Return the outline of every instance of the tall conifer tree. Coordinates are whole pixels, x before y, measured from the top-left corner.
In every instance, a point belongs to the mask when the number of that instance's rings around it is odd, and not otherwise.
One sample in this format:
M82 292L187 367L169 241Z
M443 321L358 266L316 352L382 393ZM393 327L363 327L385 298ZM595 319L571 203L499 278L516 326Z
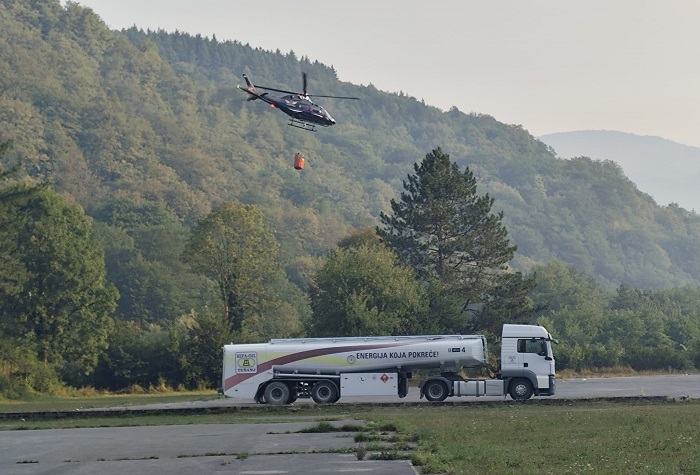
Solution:
M463 173L440 148L436 148L419 164L414 165L415 174L409 175L399 201L391 200L392 216L382 213L380 217L382 225L377 231L384 241L393 247L405 261L414 267L418 276L428 287L433 325L441 331L459 332L480 330L497 333L503 322L523 321L532 314L532 304L526 293L534 286L534 278L524 279L521 274L510 272L508 265L517 247L509 243L502 213L495 214L491 212L494 201L489 195L478 196L476 179L467 167Z

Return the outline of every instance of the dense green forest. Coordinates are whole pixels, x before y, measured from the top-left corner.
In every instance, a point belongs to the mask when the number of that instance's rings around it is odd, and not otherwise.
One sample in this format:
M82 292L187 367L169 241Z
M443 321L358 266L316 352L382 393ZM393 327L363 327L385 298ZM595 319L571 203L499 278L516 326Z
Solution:
M398 277L392 292L376 288L375 296L405 291L412 305L395 311L421 313L431 296L409 283L412 269L387 261L386 252L371 245L335 247L357 233L379 225L381 213L389 214L415 164L439 145L458 169L472 173L481 196L489 195L514 248L509 267L537 283L530 293L529 320L541 319L563 343L558 349L559 366L575 368L622 365L638 368L687 368L700 365L700 317L695 302L700 300L700 216L676 206L661 207L632 184L615 164L582 158L561 160L520 126L502 124L489 115L438 110L412 97L339 81L335 69L291 52L265 51L235 42L161 31L112 31L89 9L56 0L0 0L0 143L6 144L0 158L0 250L2 303L0 307L0 391L13 395L71 384L117 389L133 385L216 386L221 344L228 339L247 341L320 332L318 288L334 280L328 269L346 269L354 262L376 262ZM313 133L287 127L287 116L247 99L236 87L245 71L259 83L291 90L300 88L302 70L308 74L310 92L361 97L361 101L323 101L339 124ZM229 280L237 269L214 269L200 258L215 238L267 243L266 259L243 268L247 281ZM81 265L89 270L92 301L38 302L32 290L44 285L47 268L54 282L67 282L66 295L80 292ZM47 241L45 268L33 267L36 235ZM290 166L295 152L305 155L307 166L301 173ZM73 241L83 246L68 252L64 247ZM87 339L78 351L72 337ZM56 274L63 261L68 278ZM370 299L362 301L368 312L373 309Z

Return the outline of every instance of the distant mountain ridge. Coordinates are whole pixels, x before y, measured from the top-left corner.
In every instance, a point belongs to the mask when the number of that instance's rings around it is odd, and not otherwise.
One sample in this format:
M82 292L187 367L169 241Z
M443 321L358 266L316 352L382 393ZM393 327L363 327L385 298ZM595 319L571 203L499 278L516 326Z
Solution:
M700 211L700 148L681 144L657 136L641 136L625 132L602 130L585 130L547 134L537 138L552 147L560 158L570 158L584 156L597 160L611 160L620 165L628 177L637 185L640 190L650 195L661 205L675 203L686 209Z

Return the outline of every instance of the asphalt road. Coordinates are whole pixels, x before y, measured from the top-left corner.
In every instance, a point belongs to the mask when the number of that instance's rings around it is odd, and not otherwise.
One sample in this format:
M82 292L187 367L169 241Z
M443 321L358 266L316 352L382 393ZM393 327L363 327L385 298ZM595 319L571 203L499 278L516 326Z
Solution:
M588 378L557 381L557 394L553 397L576 399L580 398L623 397L668 397L680 399L687 398L700 399L700 375L669 375L662 376L607 378Z
M582 399L620 397L649 397L700 398L700 375L665 375L663 376L602 378L590 378L557 380L556 385L556 395L549 397L534 398L543 400L552 399ZM257 405L252 401L230 398L222 398L217 400L201 401L196 401L188 403L172 403L142 406L133 406L128 409L144 409L195 408L236 406L243 407ZM344 397L336 404L359 403L407 403L428 402L419 398L417 387L411 387L407 396L403 399L392 396L354 397ZM446 402L465 403L477 401L511 401L510 397L456 397L447 399ZM313 404L312 400L303 400L299 399L294 405ZM125 408L114 408L122 410Z
M221 473L245 475L362 473L388 475L416 475L413 468L407 460L358 460L354 454L325 453L310 453L314 451L328 451L357 446L351 433L294 433L301 429L313 426L316 422L296 422L290 423L155 426L14 431L0 432L0 471L3 475L26 474L83 474L120 475L126 473L164 475ZM341 421L333 424L358 423L362 421Z
M415 471L407 461L381 461L359 460L352 454L323 453L313 455L312 450L331 450L357 446L349 433L296 434L297 429L313 426L314 422L295 422L282 424L250 424L129 427L0 432L0 474L102 474L142 473L155 474L228 473L246 475L359 473L390 475L415 475ZM555 400L630 397L647 397L700 398L700 374L646 377L574 379L557 381L557 395L539 399ZM183 408L230 406L247 406L255 403L231 399L165 404L113 409L124 410ZM395 403L411 405L420 402L414 387L407 398L344 398L338 403ZM481 398L449 398L457 404L478 401L499 401L505 398L485 397ZM303 400L294 404L313 404Z

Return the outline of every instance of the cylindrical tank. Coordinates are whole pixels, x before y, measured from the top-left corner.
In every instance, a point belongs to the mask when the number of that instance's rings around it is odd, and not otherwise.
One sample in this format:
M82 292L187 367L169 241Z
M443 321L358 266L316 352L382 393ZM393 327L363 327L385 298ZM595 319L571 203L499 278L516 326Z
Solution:
M319 374L335 374L351 372L366 372L398 369L409 371L421 368L443 368L456 371L462 367L482 366L487 361L485 336L479 335L469 336L457 335L437 335L439 336L383 337L364 337L304 339L284 339L272 340L266 344L242 345L226 345L225 354L233 356L227 361L236 364L235 373L250 372L258 373L269 370L282 373ZM247 356L248 360L236 357L232 354ZM250 365L254 358L255 368ZM247 368L239 367L246 364Z

